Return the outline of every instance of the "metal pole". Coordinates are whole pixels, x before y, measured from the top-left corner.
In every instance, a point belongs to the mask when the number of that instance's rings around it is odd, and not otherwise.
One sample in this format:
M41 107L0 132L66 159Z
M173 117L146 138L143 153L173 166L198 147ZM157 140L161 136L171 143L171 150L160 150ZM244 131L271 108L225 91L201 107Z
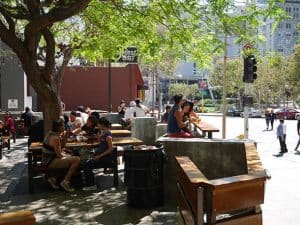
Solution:
M227 34L225 34L224 37L225 48L224 53L224 65L223 82L223 90L222 103L223 107L222 124L222 138L225 139L226 137L226 121L227 103L227 99L226 101L227 93Z
M202 76L201 80L202 78L201 83L201 103L202 107L201 108L201 112L204 113L204 82L203 84L204 81L203 74Z
M111 62L109 58L108 65L108 100L109 106L108 104L109 112L112 112L112 92L111 94L112 89L112 85L111 72Z
M247 105L247 103L244 107L244 138L247 139L248 139L249 125L248 121L249 113L248 115L249 111L248 112L249 108ZM248 96L249 92L249 85L250 85L249 83L245 83L245 96Z
M155 101L155 75L156 71L154 68L153 72L152 81L152 89L153 87L152 92L152 112L154 116Z

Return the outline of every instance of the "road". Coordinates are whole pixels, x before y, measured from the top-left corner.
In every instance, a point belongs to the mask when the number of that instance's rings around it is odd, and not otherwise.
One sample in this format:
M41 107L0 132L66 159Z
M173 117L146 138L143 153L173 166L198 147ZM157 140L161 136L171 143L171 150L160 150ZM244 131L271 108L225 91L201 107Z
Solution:
M255 140L257 143L258 151L265 168L268 169L272 177L267 183L266 188L265 203L263 206L263 215L264 225L300 225L300 153L293 151L298 141L297 128L297 120L291 120L285 121L287 128L287 145L289 152L283 155L278 155L279 150L280 152L279 142L276 137L276 128L279 123L278 119L274 124L274 131L265 131L266 127L265 120L262 118L249 118L249 138ZM227 121L226 138L234 138L243 133L244 127L243 118L233 117L227 117ZM213 124L220 129L220 133L215 133L213 137L221 138L222 122L222 117L218 116L201 116L201 119Z

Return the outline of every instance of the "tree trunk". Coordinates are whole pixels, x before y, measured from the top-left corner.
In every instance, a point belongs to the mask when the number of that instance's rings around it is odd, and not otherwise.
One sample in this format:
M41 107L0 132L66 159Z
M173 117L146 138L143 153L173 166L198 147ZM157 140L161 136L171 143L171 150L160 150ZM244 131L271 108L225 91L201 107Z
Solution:
M52 125L53 121L57 120L61 115L61 101L58 95L54 92L49 92L51 93L45 93L47 97L46 98L42 98L41 96L43 111L44 125L44 129L45 133L52 129Z

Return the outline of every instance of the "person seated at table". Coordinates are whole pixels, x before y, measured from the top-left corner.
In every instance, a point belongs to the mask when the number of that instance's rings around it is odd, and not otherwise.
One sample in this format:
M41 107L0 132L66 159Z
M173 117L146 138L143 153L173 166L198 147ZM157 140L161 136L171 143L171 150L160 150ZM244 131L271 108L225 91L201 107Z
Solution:
M9 136L10 134L9 129L6 128L8 127L5 127L4 123L1 119L0 121L0 136Z
M85 131L83 132L88 136L96 136L99 132L99 130L97 126L98 125L98 121L96 117L92 115L88 117L87 122L81 129L81 131Z
M184 122L183 121L182 104L183 106L183 97L181 94L173 96L173 99L175 103L172 108L169 115L168 119L167 128L168 136L170 137L174 137L191 138L192 136L192 134L188 132L184 131L184 129L187 129L188 125L188 121Z
M149 109L145 106L142 104L141 105L140 99L136 99L135 101L136 105L134 107L134 116L137 117L145 117L148 112L149 114Z
M122 119L123 121L121 123L125 129L131 129L131 122L134 117L134 108L136 105L135 101L131 101L129 105L130 106L126 108L124 118Z
M167 123L168 122L168 118L171 108L171 106L167 105L165 109L166 111L163 115L161 119L161 123Z
M73 110L70 114L69 119L70 117L69 124L69 131L73 133L73 131L77 129L82 127L83 125L83 123L81 117L77 117L77 113L74 111Z
M32 125L29 130L28 133L28 146L30 146L32 142L43 142L45 136L44 133L44 120L39 120L39 121Z
M85 110L84 106L78 106L77 109L77 113L80 115L79 118L80 116L84 125L87 121L89 115L85 112Z
M191 123L198 123L201 121L200 119L194 111L193 109L194 105L194 103L188 100L183 103L183 122L189 121ZM191 129L183 128L183 130L187 132L192 134L192 135L196 137L200 137L205 136L205 133L201 133L199 129L195 128L194 131L189 130Z
M5 136L10 136L10 134L9 129L8 129L4 126L4 122L0 120L0 137ZM8 139L2 139L2 141L6 144L8 143Z
M98 121L100 119L100 115L99 112L95 111L91 112L91 115L95 116L97 119Z
M199 117L197 115L193 109L194 107L194 103L190 101L185 101L183 104L183 120L185 121L189 119L190 121L195 122L199 122L201 121Z
M112 161L113 160L112 155L112 135L110 129L110 122L105 118L100 118L99 122L98 120L99 127L102 132L101 136L100 137L100 142L99 146L95 151L93 158L89 159L88 160L84 162L83 167L85 179L86 186L82 189L85 191L94 190L98 189L95 183L95 177L92 169L99 168L111 167Z
M124 118L125 113L126 109L126 104L124 100L121 100L119 106L117 107L118 113L120 117L120 118Z
M71 178L75 175L80 165L80 158L76 156L68 156L63 153L63 149L64 141L66 141L66 132L64 132L64 122L61 118L52 123L52 130L48 132L44 139L43 143L42 160L43 165L45 165L50 169L57 169L64 168L68 169L67 173L64 178L60 185L65 191L69 192L73 192L75 190L71 187L70 182ZM52 176L48 178L49 184L55 189L60 189L56 182L56 178Z

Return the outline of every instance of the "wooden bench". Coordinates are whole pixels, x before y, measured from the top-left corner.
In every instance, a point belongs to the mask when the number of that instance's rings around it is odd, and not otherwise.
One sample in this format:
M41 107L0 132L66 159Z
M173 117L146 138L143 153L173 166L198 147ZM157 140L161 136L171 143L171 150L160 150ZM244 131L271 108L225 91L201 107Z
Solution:
M260 206L264 201L265 182L268 177L267 173L263 169L255 148L252 143L245 147L247 151L248 174L244 174L235 176L208 180L205 176L189 158L184 156L176 157L177 167L176 177L178 190L177 195L180 213L183 220L186 225L201 225L205 224L209 225L213 224L226 225L262 225L262 215Z
M181 216L187 225L219 224L220 225L250 225L254 224L257 225L262 224L262 217L260 209L260 204L264 203L264 186L266 178L265 173L255 174L248 174L224 178L209 180L207 179L188 157L176 157L178 164L177 182L178 190L178 200ZM225 213L227 217L223 217ZM206 222L204 219L206 214Z
M20 211L4 213L0 214L0 225L34 225L36 224L36 220L32 212L27 210L22 210Z
M212 125L206 122L200 121L202 122L195 122L193 123L195 127L201 130L204 134L206 133L208 134L208 138L211 139L212 139L213 135L213 132L219 132L219 129L218 129Z

